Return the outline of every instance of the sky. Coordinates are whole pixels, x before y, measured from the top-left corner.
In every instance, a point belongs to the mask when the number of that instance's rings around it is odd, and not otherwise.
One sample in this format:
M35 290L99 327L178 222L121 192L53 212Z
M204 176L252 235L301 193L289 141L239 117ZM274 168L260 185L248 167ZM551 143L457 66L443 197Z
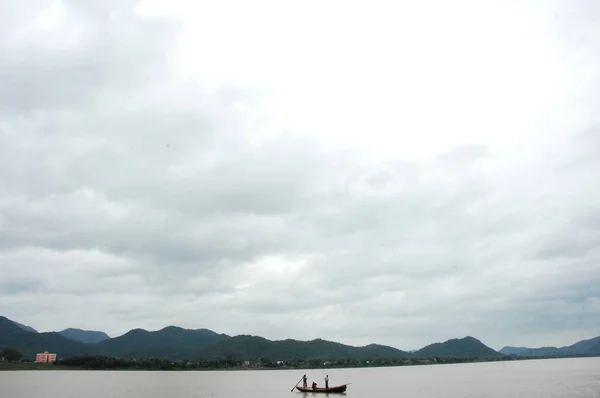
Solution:
M0 3L0 314L45 332L71 327L104 331L114 337L136 327L154 331L169 325L209 329L230 335L251 334L273 339L326 339L353 345L380 343L407 350L452 338L472 335L491 347L565 345L600 335L600 32L600 3L594 0L510 1L303 1L26 0Z

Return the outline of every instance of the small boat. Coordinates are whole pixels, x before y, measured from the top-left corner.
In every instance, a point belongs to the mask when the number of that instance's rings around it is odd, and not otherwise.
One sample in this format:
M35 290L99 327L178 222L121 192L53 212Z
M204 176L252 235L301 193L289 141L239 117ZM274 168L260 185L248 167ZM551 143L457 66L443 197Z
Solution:
M326 388L322 387L316 387L314 388L310 387L306 387L296 386L297 389L302 392L328 393L342 393L346 391L347 385L348 384L344 384L344 385Z

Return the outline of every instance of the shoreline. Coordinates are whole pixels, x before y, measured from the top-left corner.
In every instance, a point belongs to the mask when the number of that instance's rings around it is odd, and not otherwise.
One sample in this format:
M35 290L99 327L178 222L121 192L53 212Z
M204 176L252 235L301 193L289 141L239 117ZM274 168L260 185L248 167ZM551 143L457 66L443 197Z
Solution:
M304 367L288 367L284 366L274 367L248 367L242 366L220 367L182 367L174 365L170 368L150 367L146 368L142 367L99 367L79 366L49 363L19 362L0 362L0 371L106 371L186 371L262 371L287 370L296 370L300 371L320 369L356 369L379 368L430 366L482 363L528 361L534 360L598 358L598 356L576 356L572 357L537 357L515 358L507 358L488 360L483 359L479 360L463 360L420 363L392 364L364 366L342 366Z

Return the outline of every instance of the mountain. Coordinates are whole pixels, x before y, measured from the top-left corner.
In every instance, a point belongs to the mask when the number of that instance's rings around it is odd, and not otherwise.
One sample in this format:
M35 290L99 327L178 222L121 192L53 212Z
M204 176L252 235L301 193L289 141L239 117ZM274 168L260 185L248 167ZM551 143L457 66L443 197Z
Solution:
M38 333L32 328L26 327L0 315L0 350L4 347L13 347L22 352L24 359L34 359L36 353L46 351L57 353L59 358L81 355L104 355L113 357L136 358L156 357L175 360L180 359L223 359L230 357L241 359L269 358L270 360L311 359L383 359L447 357L484 359L501 358L505 355L543 356L600 355L600 337L581 341L569 346L559 348L553 347L533 348L504 346L500 354L471 336L432 344L410 353L405 352L392 347L374 344L357 347L320 339L302 341L290 339L273 341L259 336L246 335L230 336L205 329L185 329L174 326L169 326L157 331L134 329L121 336L110 338L102 332L89 331L76 329L66 329L58 333Z
M506 346L499 350L500 353L507 355L518 355L523 352L529 350L529 348L525 347L518 347Z
M600 336L594 338L580 341L570 346L564 346L559 348L555 347L528 348L526 347L513 347L507 346L501 349L500 352L507 355L511 355L537 357L560 357L578 355L600 355Z
M308 341L287 340L273 341L261 337L244 335L232 337L205 329L190 330L170 325L158 331L149 331L141 329L134 329L121 336L107 339L91 344L72 339L72 330L67 329L68 333L34 333L25 331L8 319L2 318L6 321L4 326L0 326L0 346L12 346L20 350L26 359L32 359L37 352L47 351L56 352L59 357L87 354L96 354L109 356L130 358L157 357L171 359L193 359L202 358L221 359L230 356L238 358L254 358L267 357L274 360L324 358L402 358L410 354L391 347L373 344L362 347L356 347L319 339Z
M0 339L13 335L18 335L24 333L32 333L25 330L15 322L3 316L0 316Z
M162 357L170 359L194 359L200 356L204 350L210 346L230 337L226 335L217 333L207 329L199 329L195 330L182 328L174 326L169 326L157 331L148 331L141 329L134 329L121 336L99 342L96 345L101 353L108 356L117 356L130 358L143 357Z
M596 345L600 344L600 336L597 337L580 341L570 346L559 347L560 351L569 355L585 355L589 353Z
M60 353L60 357L89 354L95 353L95 347L91 345L78 342L68 339L55 332L47 333L41 333L26 331L7 318L0 316L0 348L7 347L13 347L21 351L24 359L34 360L36 353L46 351Z
M24 325L19 323L15 321L11 321L14 323L22 329L26 331L34 333L39 333L35 329L29 326Z
M600 356L600 342L599 342L590 347L590 348L588 352L588 355Z
M529 356L536 357L534 356L555 357L561 356L563 355L558 348L554 347L542 347L534 349L527 349L516 355L523 356Z
M323 358L331 359L352 358L360 359L367 358L401 358L406 357L410 354L391 347L373 344L362 347L356 347L319 339L308 341L301 341L289 339L277 341L272 341L259 336L239 335L222 341L208 348L203 356L209 358L224 358L228 357L243 358L251 358L266 357L272 360L306 359Z
M470 336L468 336L461 339L454 339L448 340L443 343L434 343L422 348L414 353L413 355L417 357L446 357L469 358L491 358L502 357L504 355L488 347L476 339Z
M515 347L507 346L502 348L499 352L506 355L527 356L533 357L540 356L550 356L550 357L563 355L558 348L554 347L526 348L528 347Z
M98 331L92 331L84 330L73 328L70 328L57 332L64 337L72 340L81 342L86 343L97 343L106 340L110 338L106 333Z

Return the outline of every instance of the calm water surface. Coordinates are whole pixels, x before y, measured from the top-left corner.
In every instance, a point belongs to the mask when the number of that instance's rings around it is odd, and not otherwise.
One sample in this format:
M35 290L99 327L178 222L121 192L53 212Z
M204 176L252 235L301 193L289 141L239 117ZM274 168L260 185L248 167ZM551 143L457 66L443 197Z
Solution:
M8 371L0 372L0 398L32 398L36 397L55 398L221 398L229 397L292 398L342 398L346 397L381 398L445 397L452 398L488 397L492 398L521 397L533 398L564 397L579 397L600 398L600 358L566 359L407 367L320 370L244 371L194 371L172 372L148 371ZM313 380L322 386L324 374L329 374L331 386L351 382L345 394L306 394L290 391L305 371L310 385Z

